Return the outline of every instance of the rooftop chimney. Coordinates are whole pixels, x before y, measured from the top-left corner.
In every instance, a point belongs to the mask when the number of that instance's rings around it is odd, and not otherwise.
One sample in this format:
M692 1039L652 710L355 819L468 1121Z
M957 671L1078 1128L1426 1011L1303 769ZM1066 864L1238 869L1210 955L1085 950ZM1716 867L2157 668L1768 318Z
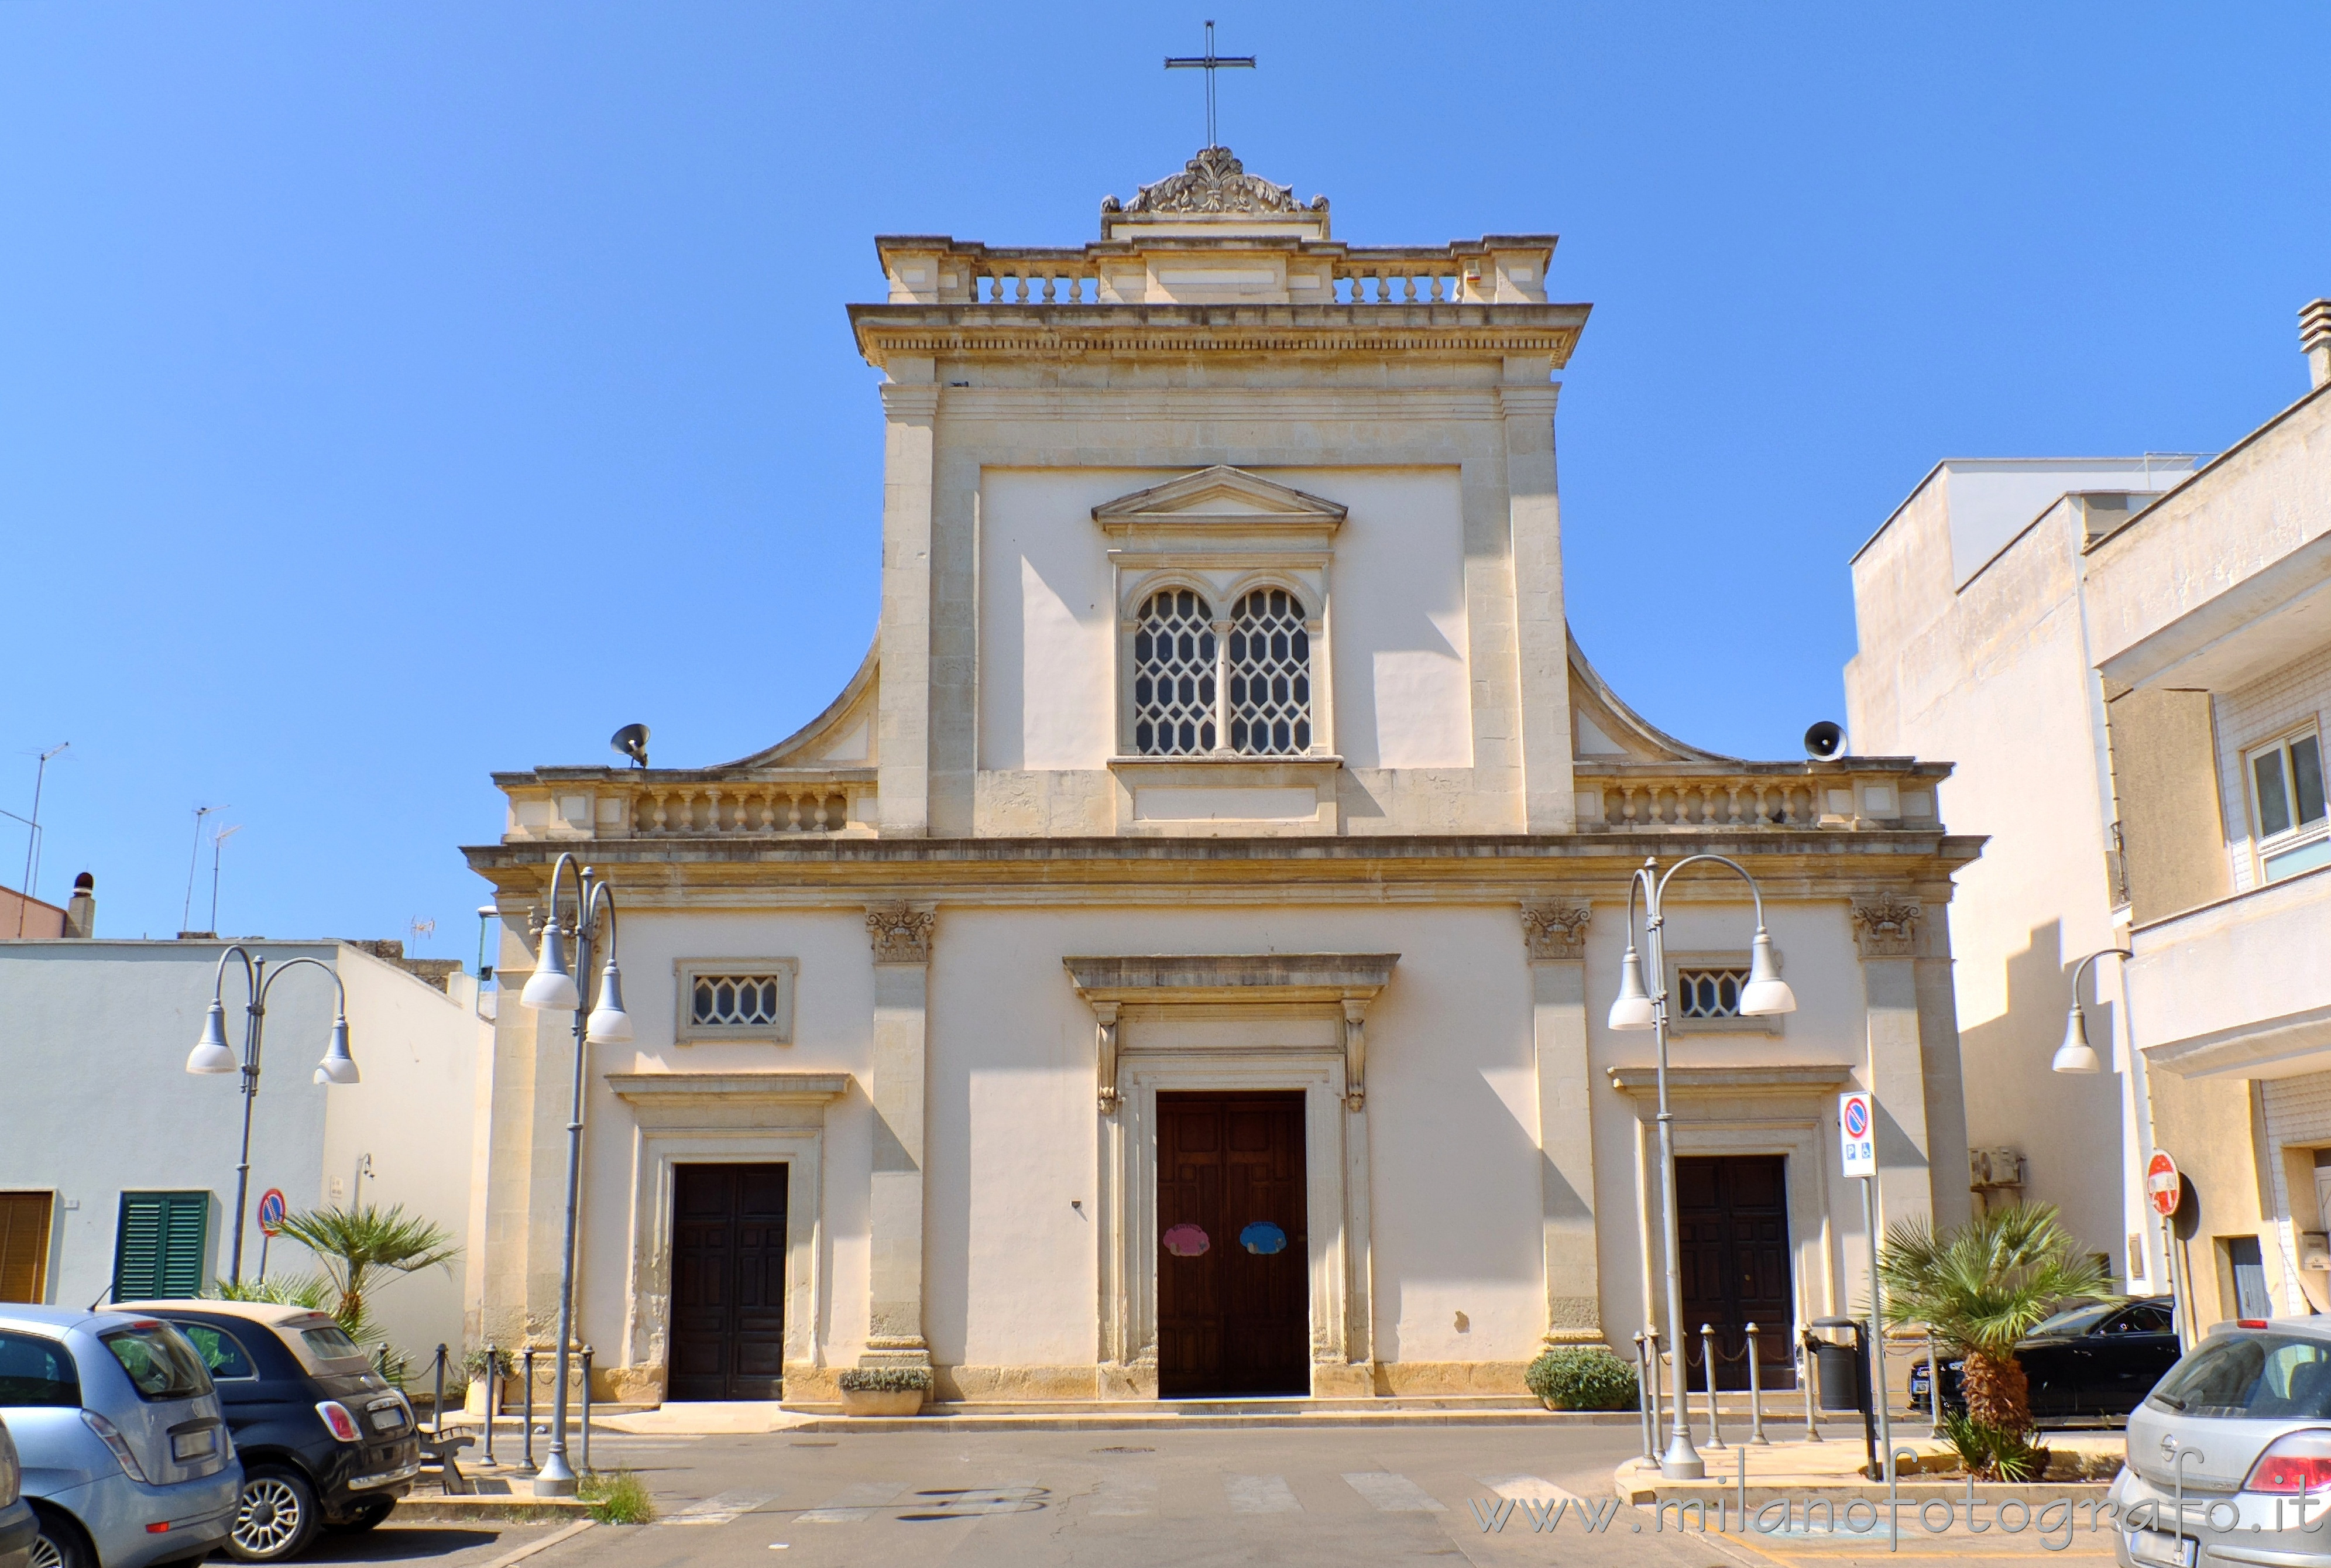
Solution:
M65 914L63 935L69 938L89 938L94 936L94 908L93 875L85 871L77 876Z
M2319 388L2331 383L2331 299L2317 298L2303 308L2299 314L2302 347L2309 361L2311 387Z

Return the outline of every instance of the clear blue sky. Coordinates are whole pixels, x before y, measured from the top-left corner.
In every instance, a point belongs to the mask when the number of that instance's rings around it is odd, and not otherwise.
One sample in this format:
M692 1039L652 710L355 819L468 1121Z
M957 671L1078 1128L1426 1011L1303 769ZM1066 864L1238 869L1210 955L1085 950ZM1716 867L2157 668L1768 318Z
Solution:
M1841 714L1840 668L1854 645L1846 558L1937 458L2218 449L2304 389L2294 312L2331 284L2331 119L2317 6L1948 5L1089 6L466 4L128 6L13 0L0 16L0 546L14 660L0 695L0 807L27 809L37 748L73 742L49 772L44 897L94 871L105 934L165 936L179 927L196 803L230 808L221 927L231 934L391 936L433 918L433 954L470 956L480 893L456 851L500 831L491 769L606 760L609 732L644 719L663 765L725 761L784 736L832 698L864 653L875 615L880 418L842 308L880 295L871 234L939 231L996 243L1077 243L1094 236L1098 200L1175 171L1204 138L1199 78L1158 64L1200 45L1204 15L1262 69L1223 78L1222 136L1256 172L1333 198L1338 236L1365 244L1556 230L1555 296L1595 305L1558 419L1571 617L1588 652L1654 722L1721 750L1788 757L1807 721ZM0 884L18 880L21 831L0 822Z

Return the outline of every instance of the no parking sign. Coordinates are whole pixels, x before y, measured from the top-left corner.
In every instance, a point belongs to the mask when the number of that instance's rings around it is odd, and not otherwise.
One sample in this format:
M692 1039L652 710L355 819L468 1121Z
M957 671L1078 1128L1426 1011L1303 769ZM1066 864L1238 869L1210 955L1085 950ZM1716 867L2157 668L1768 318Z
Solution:
M266 1236L271 1238L278 1234L286 1212L286 1199L280 1190L271 1188L262 1194L257 1208L257 1223Z
M1865 1090L1842 1094L1840 1100L1841 1145L1843 1174L1849 1178L1873 1177L1877 1174L1874 1155L1874 1098Z

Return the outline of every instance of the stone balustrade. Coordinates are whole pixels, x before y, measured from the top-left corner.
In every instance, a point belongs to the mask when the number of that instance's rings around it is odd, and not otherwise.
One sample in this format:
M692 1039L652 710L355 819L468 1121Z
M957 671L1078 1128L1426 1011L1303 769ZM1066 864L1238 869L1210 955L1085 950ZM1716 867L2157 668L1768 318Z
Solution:
M1763 764L1607 762L1582 757L1573 769L1580 832L1688 832L1902 828L1932 832L1939 829L1936 788L1948 765L1917 765L1903 759L1853 759L1839 763Z
M512 787L506 841L549 839L623 839L872 835L876 813L876 772L871 768L786 770L758 777L727 777L607 770L604 777L547 778L537 787Z

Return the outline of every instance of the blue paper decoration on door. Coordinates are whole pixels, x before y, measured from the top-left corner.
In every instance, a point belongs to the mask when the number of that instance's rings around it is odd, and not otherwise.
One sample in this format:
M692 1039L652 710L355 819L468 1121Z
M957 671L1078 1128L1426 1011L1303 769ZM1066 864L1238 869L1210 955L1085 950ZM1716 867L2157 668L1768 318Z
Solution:
M1246 1225L1240 1234L1240 1244L1251 1253L1266 1256L1281 1252L1287 1246L1287 1234L1280 1225L1267 1221L1256 1221Z

